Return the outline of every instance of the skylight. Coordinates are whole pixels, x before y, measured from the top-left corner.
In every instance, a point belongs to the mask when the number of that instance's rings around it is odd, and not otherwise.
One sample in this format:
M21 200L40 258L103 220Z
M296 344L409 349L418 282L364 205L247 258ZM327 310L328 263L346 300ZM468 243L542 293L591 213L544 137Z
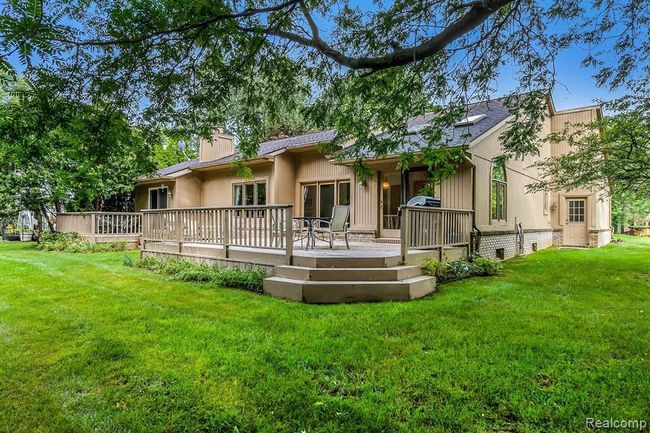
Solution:
M466 126L470 126L476 124L487 116L486 114L480 114L478 115L468 116L455 124L456 127Z

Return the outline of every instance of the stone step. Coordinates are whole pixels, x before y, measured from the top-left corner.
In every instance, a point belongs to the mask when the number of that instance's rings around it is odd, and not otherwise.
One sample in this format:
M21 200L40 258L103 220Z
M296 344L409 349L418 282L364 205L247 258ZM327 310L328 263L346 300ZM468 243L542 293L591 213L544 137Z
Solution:
M400 265L401 257L397 255L388 257L371 257L347 257L343 256L337 257L331 257L323 256L319 257L301 256L292 256L292 265L301 267L318 268L381 268L392 267Z
M414 277L421 275L421 267L416 265L373 268L316 268L300 266L293 266L283 265L275 267L275 276L299 280L318 281L396 281Z
M418 276L396 281L307 281L275 276L265 279L263 284L264 292L273 296L309 303L333 303L356 302L396 301L405 301L420 298L435 291L435 278L427 276Z

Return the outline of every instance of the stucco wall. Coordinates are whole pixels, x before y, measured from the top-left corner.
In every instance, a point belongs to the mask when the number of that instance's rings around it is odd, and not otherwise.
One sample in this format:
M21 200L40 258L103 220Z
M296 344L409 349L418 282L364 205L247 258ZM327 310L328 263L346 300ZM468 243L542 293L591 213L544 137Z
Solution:
M237 175L236 171L230 168L206 172L202 175L203 183L200 206L232 206L232 198L233 184L252 181L267 181L267 187L270 186L270 180L272 172L272 167L270 162L261 166L257 166L251 167L253 174L253 180L247 180ZM273 191L273 187L267 190L267 204L272 204L274 199L273 194L268 194Z
M150 182L136 186L135 193L135 212L149 208L149 189L166 186L171 194L171 197L168 197L168 207L174 207L176 198L176 182L173 180L168 180L162 181Z
M492 160L503 153L500 135L509 127L508 123L504 122L479 141L469 149L475 169L475 223L482 230L507 230L514 229L515 224L521 223L525 229L551 229L548 205L548 200L545 207L544 192L528 193L527 186L538 179L537 170L531 166L537 158L533 157L527 157L522 160L509 160L506 164L506 221L494 221L491 217L491 183ZM544 142L540 149L540 158L550 156L550 146ZM547 119L541 132L540 137L547 135L550 128L550 119Z

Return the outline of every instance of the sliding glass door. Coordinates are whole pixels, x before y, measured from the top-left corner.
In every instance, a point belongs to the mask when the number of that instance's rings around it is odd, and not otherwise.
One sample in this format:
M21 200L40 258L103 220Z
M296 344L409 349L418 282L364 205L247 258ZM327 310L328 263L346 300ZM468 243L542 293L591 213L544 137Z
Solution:
M331 218L333 207L336 205L350 205L350 181L345 181L329 181L306 184L302 184L303 194L303 216L310 217Z

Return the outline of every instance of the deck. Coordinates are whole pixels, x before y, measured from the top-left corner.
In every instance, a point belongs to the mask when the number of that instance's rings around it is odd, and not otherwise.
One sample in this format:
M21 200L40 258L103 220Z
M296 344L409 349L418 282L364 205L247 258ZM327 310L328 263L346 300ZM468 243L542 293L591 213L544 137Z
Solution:
M299 232L294 228L291 205L270 205L265 206L169 209L146 211L136 216L94 214L84 220L92 237L104 236L134 235L136 230L141 230L140 243L142 256L158 256L212 263L221 266L250 268L263 267L269 276L264 282L264 291L274 296L310 303L324 303L399 300L412 300L426 295L435 291L435 278L422 274L421 263L425 258L435 258L446 262L469 254L472 210L403 207L401 219L402 235L398 243L351 241L348 250L343 239L336 239L332 250L328 243L317 241L314 248L306 249L306 242L296 239Z

